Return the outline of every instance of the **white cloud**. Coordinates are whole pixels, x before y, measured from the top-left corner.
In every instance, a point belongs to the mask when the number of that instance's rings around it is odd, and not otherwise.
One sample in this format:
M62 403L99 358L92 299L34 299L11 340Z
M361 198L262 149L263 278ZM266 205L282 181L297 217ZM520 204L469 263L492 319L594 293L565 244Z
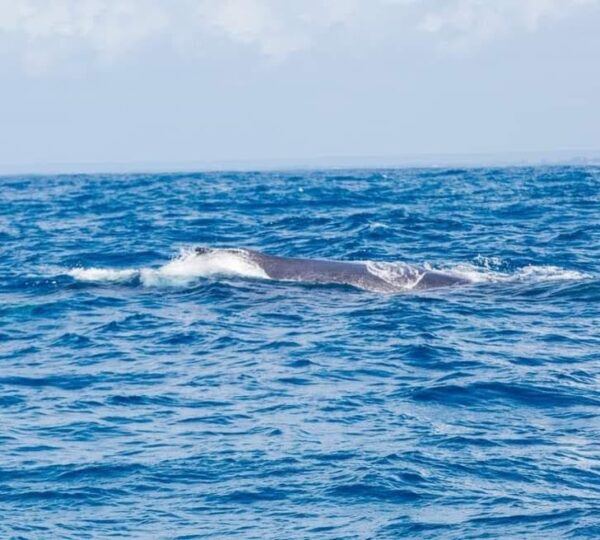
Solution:
M373 36L417 32L446 46L464 48L507 33L512 30L535 31L542 25L551 23L585 8L599 6L600 0L0 0L0 44L10 42L31 70L37 71L47 68L60 59L90 50L100 62L110 62L153 41L158 41L181 52L189 51L194 43L201 43L204 49L210 49L211 39L223 40L238 46L249 47L268 58L279 61L299 51L317 47L331 35L355 35L356 47L361 47L362 37L368 35L370 43Z
M285 3L274 4L265 0L210 0L199 4L196 11L198 23L209 31L222 34L236 43L253 46L266 56L274 58L283 58L292 53L307 48L310 44L308 35L296 14L290 14Z
M514 29L533 32L545 23L551 23L565 17L583 8L598 5L598 0L454 0L425 2L421 6L427 6L418 28L439 38L443 44L452 48L465 48L508 32Z
M56 60L81 51L82 47L92 50L100 61L110 61L146 42L158 33L168 31L169 23L168 12L156 1L128 0L0 0L0 34L16 39L27 68L33 71L46 70Z

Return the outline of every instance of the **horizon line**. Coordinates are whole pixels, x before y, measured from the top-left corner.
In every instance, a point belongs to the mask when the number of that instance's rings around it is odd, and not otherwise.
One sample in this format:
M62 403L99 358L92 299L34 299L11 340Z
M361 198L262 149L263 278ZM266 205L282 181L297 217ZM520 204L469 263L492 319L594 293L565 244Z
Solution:
M241 158L210 160L179 160L112 162L52 162L28 164L12 164L0 165L0 176L41 175L116 174L182 173L189 172L245 172L311 170L435 168L460 167L464 168L550 166L600 165L600 150L587 150L577 151L561 150L559 151L539 151L468 153L446 153L412 154L393 156L324 156L308 158Z

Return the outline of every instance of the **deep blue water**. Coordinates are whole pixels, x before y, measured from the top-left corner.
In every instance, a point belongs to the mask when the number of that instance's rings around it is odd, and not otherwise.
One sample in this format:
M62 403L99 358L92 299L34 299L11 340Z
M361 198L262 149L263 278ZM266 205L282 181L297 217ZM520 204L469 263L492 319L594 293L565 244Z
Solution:
M0 536L4 538L218 538L222 539L343 538L600 538L600 167L242 173L0 177ZM188 249L198 245L256 248L275 255L424 264L471 277L473 285L385 295L341 285L313 285L253 278L236 267L217 274L199 265Z

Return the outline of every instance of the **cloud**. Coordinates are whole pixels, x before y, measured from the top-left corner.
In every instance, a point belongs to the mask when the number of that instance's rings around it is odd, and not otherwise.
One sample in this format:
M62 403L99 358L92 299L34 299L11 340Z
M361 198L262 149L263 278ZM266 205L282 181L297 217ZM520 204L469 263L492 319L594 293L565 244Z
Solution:
M97 59L103 62L109 62L145 43L158 34L169 31L168 13L159 1L128 0L0 0L0 34L13 39L27 67L32 71L44 71L56 61L85 49L91 50Z
M288 1L266 0L204 0L196 3L193 10L195 15L195 26L192 30L214 38L224 38L235 44L249 46L265 57L275 60L282 60L291 54L314 47L324 35L333 30L343 30L345 26L359 19L361 9L365 10L365 3L361 0L296 0Z
M428 3L430 8L424 10L422 19L418 26L420 30L433 35L439 39L443 45L456 49L466 48L506 33L514 29L533 32L546 23L551 23L575 13L583 8L600 5L598 0L449 0L445 2L422 2L423 6Z
M297 52L319 48L333 36L354 36L355 46L360 48L363 37L405 35L411 32L451 48L467 48L515 30L533 32L542 26L599 4L599 0L266 0L0 0L0 44L9 42L31 72L48 69L55 63L73 56L91 52L97 61L108 63L157 41L181 53L190 54L200 45L206 53L214 40L248 48L273 61L282 61Z

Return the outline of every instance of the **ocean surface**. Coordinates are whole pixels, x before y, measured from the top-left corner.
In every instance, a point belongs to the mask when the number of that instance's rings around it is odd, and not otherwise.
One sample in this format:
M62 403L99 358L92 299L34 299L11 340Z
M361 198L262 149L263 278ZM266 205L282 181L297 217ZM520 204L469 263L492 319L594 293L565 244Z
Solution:
M209 539L600 538L600 167L539 167L527 168L429 169L1 177L0 188L0 538L205 538ZM196 246L253 248L273 255L385 263L388 270L409 263L466 277L468 285L388 294L354 287L270 280L235 262L206 263L192 252Z

